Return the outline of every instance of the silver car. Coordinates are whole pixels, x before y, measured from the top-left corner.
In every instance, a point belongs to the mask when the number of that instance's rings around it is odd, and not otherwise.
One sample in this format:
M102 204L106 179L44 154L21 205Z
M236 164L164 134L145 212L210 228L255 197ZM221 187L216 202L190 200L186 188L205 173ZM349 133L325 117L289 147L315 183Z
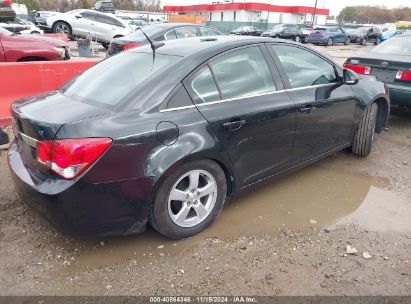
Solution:
M47 27L54 33L63 33L69 36L82 37L86 37L90 35L104 46L107 47L112 39L124 36L134 31L134 28L127 22L110 14L103 13L92 10L75 10L65 13L57 13L50 16L46 19Z

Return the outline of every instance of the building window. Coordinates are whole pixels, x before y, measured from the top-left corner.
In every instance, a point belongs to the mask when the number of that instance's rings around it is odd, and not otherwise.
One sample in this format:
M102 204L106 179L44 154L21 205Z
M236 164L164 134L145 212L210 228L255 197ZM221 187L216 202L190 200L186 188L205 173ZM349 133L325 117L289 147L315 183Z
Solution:
M221 21L223 21L224 15L223 11L222 13L221 11Z
M236 19L236 11L234 11L233 16L233 20L235 23Z

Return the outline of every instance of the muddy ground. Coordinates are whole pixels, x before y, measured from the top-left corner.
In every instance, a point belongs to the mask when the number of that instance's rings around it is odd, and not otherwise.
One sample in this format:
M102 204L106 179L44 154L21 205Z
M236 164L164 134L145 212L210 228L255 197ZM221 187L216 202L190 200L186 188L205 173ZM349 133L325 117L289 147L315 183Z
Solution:
M15 193L8 173L5 151L1 151L0 164L0 295L247 295L411 295L411 112L393 109L388 129L377 136L372 154L367 158L355 157L345 150L291 175L260 187L248 194L231 202L212 226L200 235L187 240L173 241L165 239L150 229L142 235L125 237L80 240L60 234L25 206Z

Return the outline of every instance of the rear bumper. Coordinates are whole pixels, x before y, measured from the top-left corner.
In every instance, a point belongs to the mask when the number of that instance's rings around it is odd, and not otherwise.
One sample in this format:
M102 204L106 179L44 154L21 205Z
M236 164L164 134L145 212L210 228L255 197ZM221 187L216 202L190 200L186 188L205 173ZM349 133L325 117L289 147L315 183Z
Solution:
M97 184L88 182L81 179L76 181L67 181L59 179L51 179L41 183L33 177L23 163L15 143L11 143L8 154L8 162L11 174L17 191L23 202L46 219L59 230L70 235L81 236L100 236L136 234L144 231L147 223L150 200L141 193L149 193L151 189L151 182L146 179L139 179Z
M404 86L393 84L387 84L388 88L389 88L391 104L400 105L411 106L411 87Z
M323 44L327 43L327 42L329 38L330 37L323 38L319 39L321 38L315 38L307 37L307 39L306 39L308 43L317 44Z

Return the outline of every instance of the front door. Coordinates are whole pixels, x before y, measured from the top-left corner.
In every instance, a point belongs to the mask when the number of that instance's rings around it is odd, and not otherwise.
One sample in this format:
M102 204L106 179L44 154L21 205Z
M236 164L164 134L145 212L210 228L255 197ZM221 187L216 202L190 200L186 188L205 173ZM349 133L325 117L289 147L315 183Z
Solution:
M242 185L247 185L260 179L274 174L290 166L295 132L295 105L283 88L278 74L272 65L267 63L264 54L267 50L258 46L252 46L234 50L219 56L198 70L185 84L200 112L206 118L220 142L225 146L226 150L236 169Z
M6 60L5 54L2 44L2 40L3 36L4 35L0 34L0 62L5 62Z
M346 145L350 143L356 105L356 101L352 88L347 85L342 84L340 77L336 71L336 67L329 61L305 48L288 45L272 44L271 48L275 53L283 70L283 80L288 83L289 88L287 92L296 105L297 113L296 138L293 159L293 163L299 163Z

